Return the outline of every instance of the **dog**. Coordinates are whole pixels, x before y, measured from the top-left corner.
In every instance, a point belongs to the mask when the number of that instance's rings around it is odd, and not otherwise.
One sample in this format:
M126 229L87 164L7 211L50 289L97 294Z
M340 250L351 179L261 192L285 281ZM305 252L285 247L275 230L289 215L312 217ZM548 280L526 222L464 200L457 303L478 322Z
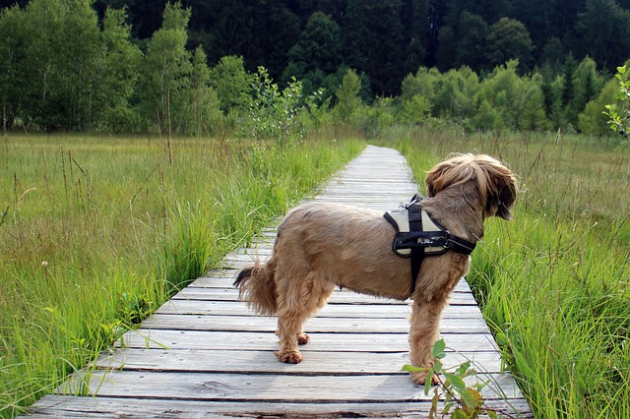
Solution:
M366 210L333 203L306 203L290 211L280 224L271 257L266 264L258 262L239 271L234 284L239 290L239 298L248 302L249 306L261 315L278 317L279 350L274 353L281 362L298 364L303 358L297 346L307 344L310 338L302 329L304 322L324 306L336 286L375 296L404 300L413 299L409 338L411 364L424 370L411 373L412 382L424 385L433 366L432 348L439 335L439 321L450 294L460 279L469 272L471 257L449 249L439 256L424 257L413 285L410 262L393 253L392 247L395 231L380 211ZM476 243L484 236L484 218L494 216L511 220L511 208L517 197L517 179L513 172L496 159L486 155L460 154L437 165L426 174L427 197L422 200L422 208L448 232L471 243ZM437 384L437 377L431 375L432 382Z

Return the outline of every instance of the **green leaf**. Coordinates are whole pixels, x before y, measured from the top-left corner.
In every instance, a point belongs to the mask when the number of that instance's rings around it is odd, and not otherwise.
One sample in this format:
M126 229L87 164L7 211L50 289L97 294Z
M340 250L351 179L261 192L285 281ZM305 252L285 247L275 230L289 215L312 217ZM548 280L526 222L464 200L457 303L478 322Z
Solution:
M472 408L480 406L483 402L483 399L480 393L475 390L469 388L465 390L467 391L462 392L461 395L462 400L467 407Z
M442 364L439 360L436 360L433 365L433 371L437 374L439 374L442 370L443 365Z
M433 357L436 358L440 359L444 357L445 356L444 351L446 347L446 345L444 339L439 339L441 340L436 341L433 347L432 352Z
M451 417L453 419L469 419L468 415L461 409L459 408L454 411Z
M429 369L425 367L417 367L409 364L405 364L402 368L402 371L411 372L419 372L426 371Z
M428 394L431 388L432 382L432 373L429 373L425 381L424 390L425 395L429 395ZM437 387L436 390L437 392Z
M459 366L457 374L461 376L462 376L467 372L470 367L471 363L471 361L468 361L463 363Z
M449 380L450 380L453 386L460 394L466 391L466 385L465 383L458 375L450 373L444 373L444 376Z
M449 403L445 403L443 410L443 415L447 415L451 409L452 408L458 404L455 402L447 402Z

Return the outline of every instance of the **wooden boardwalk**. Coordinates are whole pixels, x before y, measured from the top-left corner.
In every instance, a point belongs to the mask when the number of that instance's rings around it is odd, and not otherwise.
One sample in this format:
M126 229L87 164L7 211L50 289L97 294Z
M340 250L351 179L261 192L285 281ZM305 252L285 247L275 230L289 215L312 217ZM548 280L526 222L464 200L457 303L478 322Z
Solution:
M401 368L408 361L408 317L411 311L408 303L370 297L343 290L334 292L327 307L307 323L305 329L311 336L311 343L301 348L305 359L299 366L279 363L273 353L277 346L275 318L256 317L238 298L238 292L232 286L237 269L251 263L254 257L268 258L276 232L270 228L250 248L234 251L225 258L222 267L196 280L143 322L140 330L128 332L121 340L115 353L101 355L95 372L77 374L59 389L58 394L46 396L34 405L30 418L280 418L428 417L430 403L422 388L414 385ZM466 282L461 280L441 321L441 332L447 344L446 367L472 359L477 370L487 372L479 378L494 381L483 392L489 406L505 410L518 417L533 417L525 400L511 377L502 372L502 364L494 342ZM387 210L407 202L417 190L404 158L394 150L370 146L333 179L315 200L341 202L363 207ZM92 397L71 396L82 389L89 391Z

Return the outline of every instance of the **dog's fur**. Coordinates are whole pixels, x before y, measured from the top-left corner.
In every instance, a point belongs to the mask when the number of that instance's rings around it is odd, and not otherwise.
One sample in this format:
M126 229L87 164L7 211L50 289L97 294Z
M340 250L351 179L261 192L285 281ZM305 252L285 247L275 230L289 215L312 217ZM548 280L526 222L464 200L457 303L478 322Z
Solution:
M262 315L277 315L280 348L275 354L280 361L287 363L298 363L303 360L297 344L306 344L310 338L302 330L303 323L325 305L336 285L362 293L402 300L408 299L411 288L411 268L409 260L395 255L391 249L395 231L380 211L363 210L343 205L324 203L309 203L291 210L280 225L272 256L265 265L258 263L240 271L235 284L252 308ZM513 173L498 161L487 155L457 155L439 164L427 173L426 181L428 197L422 200L423 208L440 224L454 235L474 243L482 239L484 217L493 216L511 219L510 208L516 200L517 182ZM451 292L459 280L469 272L470 257L451 251L438 256L424 257L414 291L409 339L411 361L414 366L428 367L433 364L431 349L439 335L439 320ZM412 380L420 385L426 380L429 371L412 373Z

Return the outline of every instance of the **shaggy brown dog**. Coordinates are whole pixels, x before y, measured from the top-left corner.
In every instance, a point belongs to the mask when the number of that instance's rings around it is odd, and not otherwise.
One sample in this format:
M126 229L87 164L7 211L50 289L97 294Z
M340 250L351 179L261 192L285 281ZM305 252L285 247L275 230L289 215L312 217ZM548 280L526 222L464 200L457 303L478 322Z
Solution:
M411 265L409 260L395 255L391 248L395 231L380 211L363 210L348 206L325 203L309 203L291 210L280 225L271 258L265 265L258 263L240 271L235 284L252 308L261 315L277 315L280 348L275 354L281 362L298 363L303 360L297 344L306 344L310 337L301 330L303 323L325 305L336 285L362 293L402 300L409 298L411 290ZM422 200L422 206L431 217L454 235L476 244L483 235L485 217L492 216L510 219L510 208L516 199L517 182L513 173L498 161L486 155L459 155L439 164L428 172L426 179L428 197ZM424 257L417 279L413 299L409 339L411 361L414 366L429 367L433 362L431 350L439 335L439 322L442 310L447 306L448 297L459 280L469 272L470 257L450 250L441 255ZM412 373L412 380L420 385L425 382L429 371Z

